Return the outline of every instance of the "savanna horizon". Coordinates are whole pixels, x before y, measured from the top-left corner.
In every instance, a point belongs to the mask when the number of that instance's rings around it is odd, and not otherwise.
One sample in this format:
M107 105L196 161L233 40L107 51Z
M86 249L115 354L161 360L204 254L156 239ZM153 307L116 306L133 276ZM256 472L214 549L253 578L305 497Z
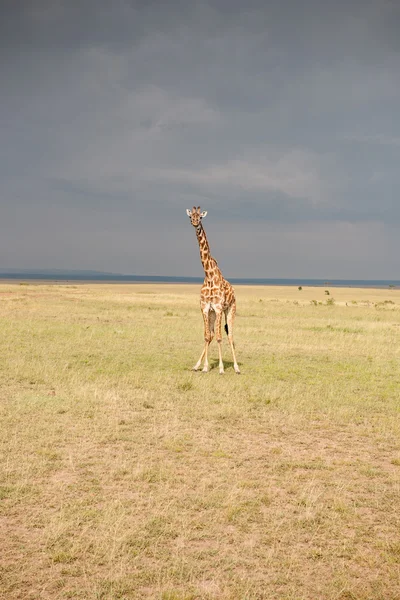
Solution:
M144 283L161 284L165 283L174 284L192 284L197 285L204 281L204 276L145 274L134 274L88 270L64 269L20 269L0 268L0 283L22 283L31 281L37 283L69 283ZM300 286L308 288L330 286L335 288L346 287L359 288L385 288L389 289L400 288L400 280L393 278L389 279L375 278L371 277L367 279L327 277L306 277L302 275L294 277L260 277L241 277L230 273L229 280L233 285L262 286L283 286L287 287Z
M235 376L226 335L222 343L225 375L218 374L218 354L215 340L210 347L210 373L191 372L203 345L203 325L199 305L199 284L0 284L1 361L0 366L1 455L0 596L6 600L50 598L187 600L191 599L394 600L400 598L400 519L398 511L400 496L400 373L399 362L400 295L397 289L316 288L235 286L237 301L235 341L241 376Z

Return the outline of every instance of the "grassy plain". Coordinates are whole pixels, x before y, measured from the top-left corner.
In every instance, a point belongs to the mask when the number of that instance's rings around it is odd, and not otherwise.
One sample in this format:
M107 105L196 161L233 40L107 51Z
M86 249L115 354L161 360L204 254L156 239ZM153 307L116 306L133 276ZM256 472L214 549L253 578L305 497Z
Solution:
M234 339L242 375L233 372L228 343L224 340L225 375L218 375L216 342L211 347L211 373L190 372L202 349L202 321L199 309L199 286L171 285L20 285L0 284L0 597L5 600L68 599L105 600L147 598L162 600L400 600L400 290L330 289L329 297L321 288L237 287L238 308Z

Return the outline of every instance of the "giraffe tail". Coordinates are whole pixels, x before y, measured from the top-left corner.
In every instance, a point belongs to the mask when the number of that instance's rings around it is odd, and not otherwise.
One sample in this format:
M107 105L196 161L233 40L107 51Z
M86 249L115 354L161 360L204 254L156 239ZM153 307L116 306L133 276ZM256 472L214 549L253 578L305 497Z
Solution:
M229 334L229 330L227 322L224 327L224 328L226 332L228 336ZM235 345L233 341L232 340L233 346L235 349Z

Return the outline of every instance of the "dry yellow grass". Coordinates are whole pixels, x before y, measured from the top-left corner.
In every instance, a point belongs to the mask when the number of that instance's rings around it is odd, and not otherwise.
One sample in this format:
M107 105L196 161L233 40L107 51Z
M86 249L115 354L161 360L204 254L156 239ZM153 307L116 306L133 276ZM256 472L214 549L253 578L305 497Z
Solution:
M242 376L233 373L228 344L224 342L225 376L218 375L216 347L212 345L210 374L190 372L202 349L202 321L199 309L199 286L173 285L15 285L0 284L1 367L0 596L3 600L80 599L238 600L391 600L400 599L400 349L400 293L396 290L330 289L329 297L321 288L237 287L238 307L235 336Z

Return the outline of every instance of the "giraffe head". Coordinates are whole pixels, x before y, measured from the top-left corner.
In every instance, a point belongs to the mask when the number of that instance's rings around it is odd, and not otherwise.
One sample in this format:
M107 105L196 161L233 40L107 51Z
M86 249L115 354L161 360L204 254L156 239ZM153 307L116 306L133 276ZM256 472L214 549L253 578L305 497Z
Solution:
M203 211L203 212L200 211L200 207L193 207L192 211L188 209L186 211L188 216L189 216L191 223L194 227L198 227L200 223L202 218L203 218L207 215L207 211Z

